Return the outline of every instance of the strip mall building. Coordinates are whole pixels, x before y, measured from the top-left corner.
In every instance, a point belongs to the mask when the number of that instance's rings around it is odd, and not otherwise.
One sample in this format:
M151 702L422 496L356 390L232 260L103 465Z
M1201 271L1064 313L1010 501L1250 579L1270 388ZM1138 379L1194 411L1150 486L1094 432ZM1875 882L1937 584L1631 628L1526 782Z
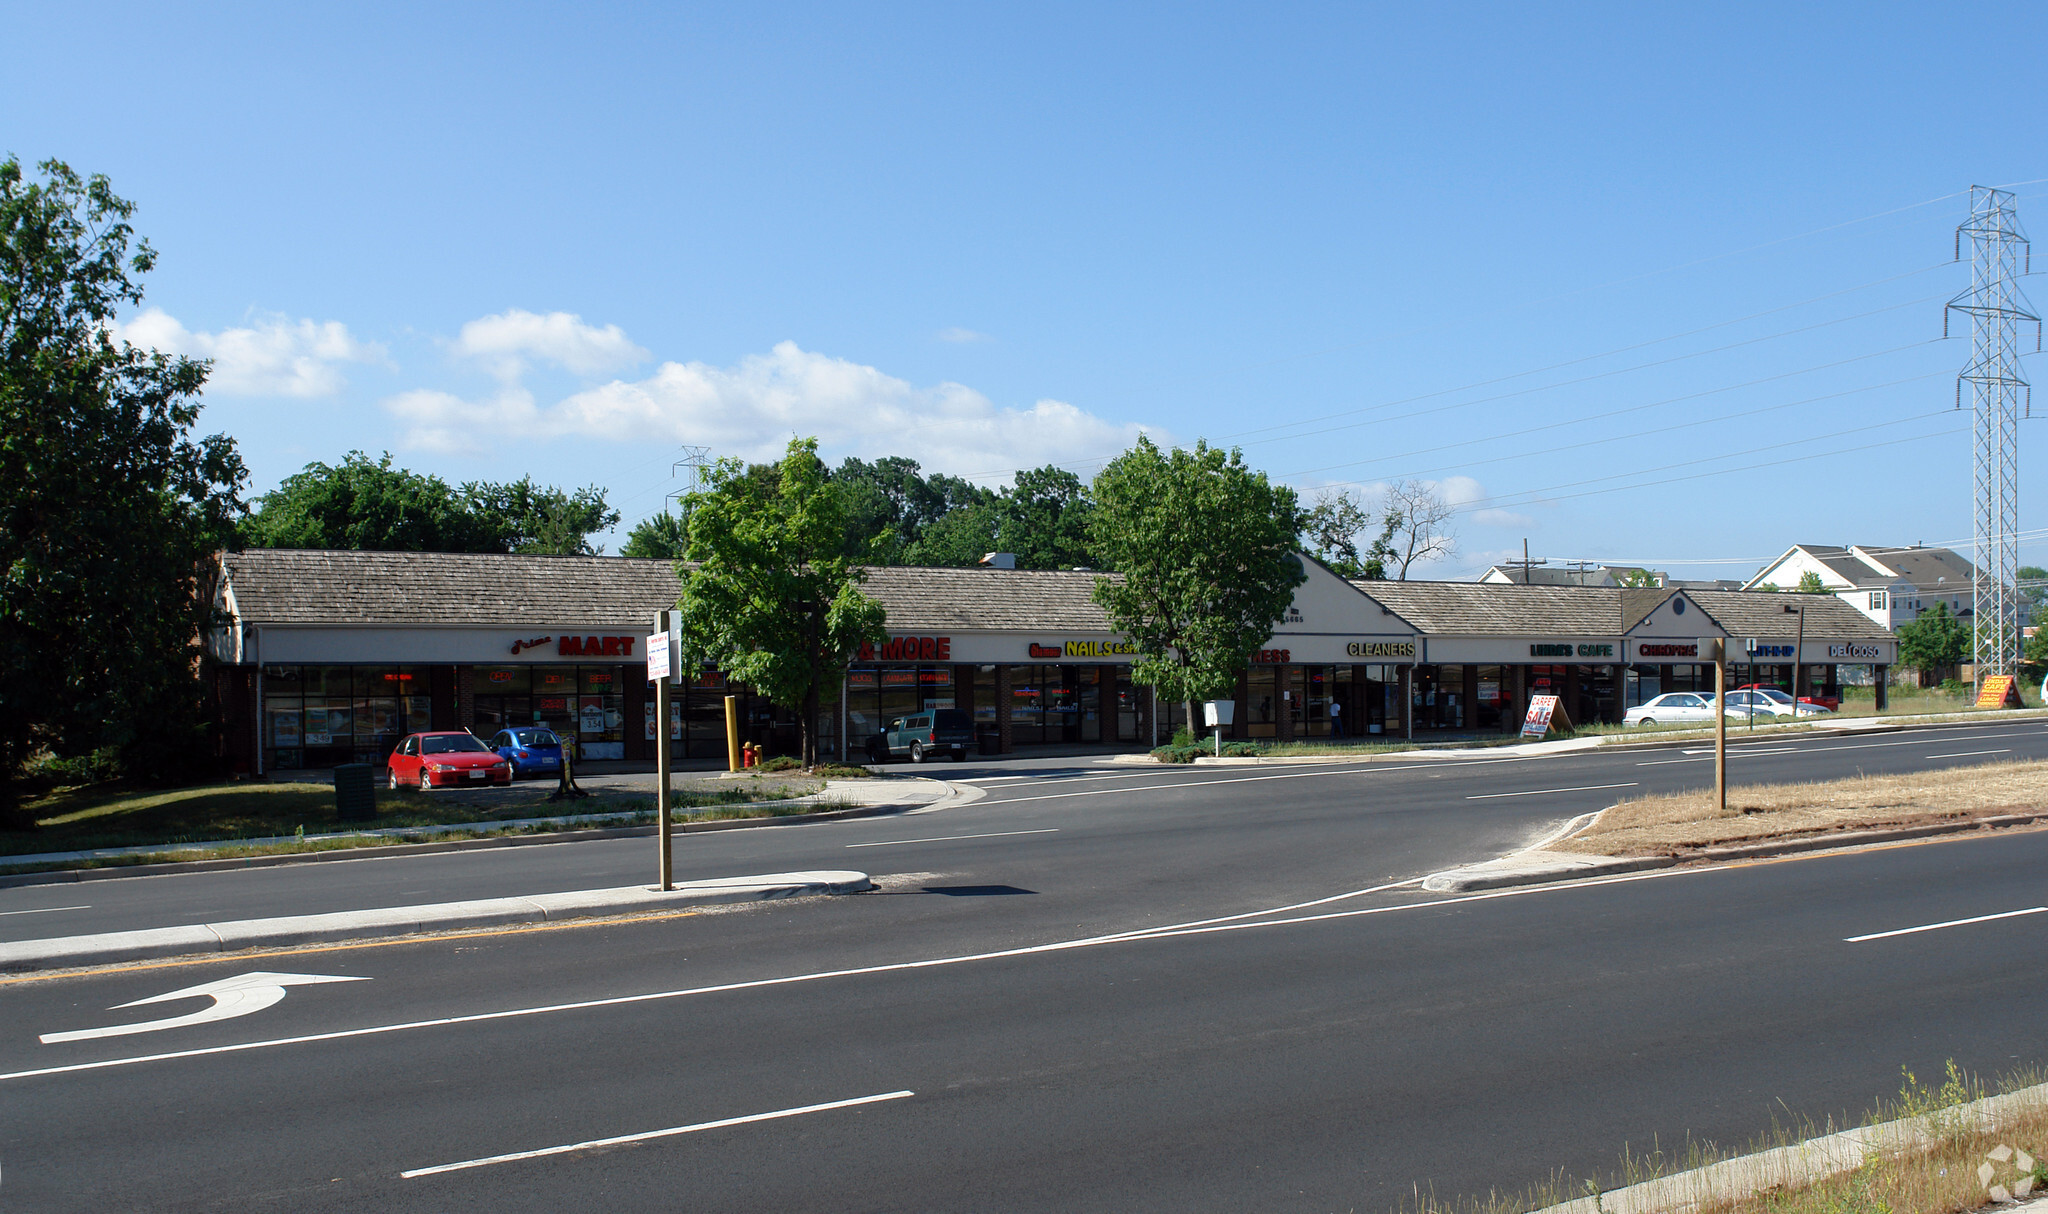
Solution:
M656 612L674 605L680 588L671 563L621 558L253 549L224 556L218 603L230 622L213 640L211 668L229 763L255 773L382 759L410 731L466 728L487 737L506 725L544 723L576 739L586 759L652 759L656 725L642 648ZM1897 651L1892 635L1831 595L1434 582L1349 582L1307 559L1290 611L1239 681L1231 737L1280 741L1366 735L1418 736L1515 730L1531 695L1556 694L1574 721L1619 721L1624 710L1665 691L1711 688L1712 668L1699 663L1700 638L1727 638L1738 682L1764 681L1837 694L1847 666L1869 671L1880 691ZM1130 680L1131 650L1090 597L1097 573L883 567L872 569L864 591L887 608L888 641L863 651L819 717L822 754L839 754L846 738L856 753L887 718L927 708L961 708L998 738L1002 752L1047 744L1145 748L1178 724L1178 711ZM796 749L795 717L706 669L683 680L668 724L682 760L724 760L723 697L740 695L745 736L780 754Z

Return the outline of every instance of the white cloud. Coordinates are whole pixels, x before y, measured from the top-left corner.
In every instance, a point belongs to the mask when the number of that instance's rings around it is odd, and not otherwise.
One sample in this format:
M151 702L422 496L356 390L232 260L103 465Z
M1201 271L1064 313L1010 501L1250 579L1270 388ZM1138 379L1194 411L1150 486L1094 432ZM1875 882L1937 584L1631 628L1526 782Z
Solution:
M576 374L593 375L622 370L650 358L649 352L632 342L616 324L600 329L584 323L579 316L559 311L543 315L514 309L465 323L453 347L458 355L481 361L499 377L509 381L523 374L529 359L557 364Z
M609 382L541 409L517 384L486 400L473 401L439 392L417 391L388 400L385 407L409 424L408 444L442 450L474 449L480 439L578 436L607 441L662 446L685 443L710 445L715 453L759 461L778 457L791 436L816 436L826 454L908 454L929 469L1005 482L1007 469L1101 459L1127 447L1145 428L1109 422L1062 401L1042 400L1025 409L1001 408L977 391L953 382L922 388L863 364L804 350L785 340L766 354L748 356L732 367L667 361L645 380Z
M113 328L115 339L166 353L214 360L206 390L230 395L309 397L332 395L345 385L337 363L384 361L382 347L356 340L340 321L292 320L283 316L265 316L252 327L227 329L213 334L192 331L162 310L150 307L130 322Z
M1469 476L1451 476L1434 483L1442 497L1473 523L1482 526L1530 527L1537 521L1530 515L1502 509L1486 507L1470 509L1473 504L1487 500L1489 496L1479 481Z
M992 340L989 335L971 329L960 327L949 327L939 331L937 335L939 340L951 343L974 343Z

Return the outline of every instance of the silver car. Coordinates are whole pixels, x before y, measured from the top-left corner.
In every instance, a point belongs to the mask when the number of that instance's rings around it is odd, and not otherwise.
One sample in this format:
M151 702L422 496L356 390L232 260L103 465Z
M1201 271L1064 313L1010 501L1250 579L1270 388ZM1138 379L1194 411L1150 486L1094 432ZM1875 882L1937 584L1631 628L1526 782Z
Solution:
M1778 719L1827 715L1829 710L1821 706L1793 700L1791 696L1782 691L1774 689L1732 691L1727 698L1729 715L1747 719L1762 717Z
M1660 695L1641 705L1627 710L1624 716L1624 723L1631 726L1709 722L1714 721L1713 695L1688 692L1673 692Z

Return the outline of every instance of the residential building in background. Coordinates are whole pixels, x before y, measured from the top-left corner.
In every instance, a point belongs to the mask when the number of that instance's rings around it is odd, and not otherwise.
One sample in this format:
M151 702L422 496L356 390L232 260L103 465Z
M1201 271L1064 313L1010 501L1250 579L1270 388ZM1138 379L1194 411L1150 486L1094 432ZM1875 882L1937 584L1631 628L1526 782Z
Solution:
M1797 588L1807 573L1816 573L1825 589L1889 630L1914 620L1944 602L1952 615L1970 619L1974 613L1972 588L1976 572L1971 562L1949 548L1914 545L1898 547L1794 545L1741 586L1746 590L1773 588L1789 592Z

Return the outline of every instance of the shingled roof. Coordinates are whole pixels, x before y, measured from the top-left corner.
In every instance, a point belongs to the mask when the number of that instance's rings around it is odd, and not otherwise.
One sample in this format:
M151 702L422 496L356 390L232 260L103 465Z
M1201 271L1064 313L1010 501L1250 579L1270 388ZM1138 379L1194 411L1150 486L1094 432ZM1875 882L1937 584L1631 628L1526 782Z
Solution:
M1753 637L1792 640L1800 628L1800 614L1793 609L1804 603L1804 631L1806 636L1851 641L1891 641L1893 634L1845 602L1831 594L1811 594L1696 590L1685 593L1731 637Z
M1360 580L1352 583L1430 635L1543 636L1618 636L1621 632L1621 600L1616 589L1493 583Z
M614 557L253 549L222 557L238 616L254 624L317 626L523 625L540 618L562 625L611 625L644 620L675 603L681 588L671 561ZM863 592L885 605L889 628L903 631L986 630L1108 632L1108 619L1089 597L1098 574L910 567L871 567Z
M673 605L679 590L672 562L614 557L323 550L253 549L222 556L237 613L248 623L283 625L525 625L539 617L564 625L597 625L651 619L654 612Z

